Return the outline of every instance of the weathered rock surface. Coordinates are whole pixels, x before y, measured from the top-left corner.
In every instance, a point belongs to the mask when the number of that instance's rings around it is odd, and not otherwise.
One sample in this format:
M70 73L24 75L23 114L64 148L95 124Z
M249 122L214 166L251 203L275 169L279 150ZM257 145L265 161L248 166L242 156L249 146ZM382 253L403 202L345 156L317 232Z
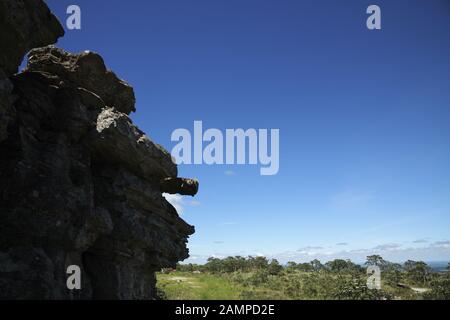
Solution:
M13 86L9 78L5 75L4 71L0 69L0 130L0 143L7 138L7 128L10 122L14 119L15 115L15 110L13 106L14 98L12 95Z
M55 42L58 38L64 34L64 30L45 4L41 0L31 1L18 0L14 1L0 0L0 7L0 83L0 142L6 138L7 132L6 128L15 115L14 109L12 105L13 98L11 95L12 85L7 77L17 72L19 66L26 52L35 47L47 45Z
M0 66L7 75L11 75L17 72L19 66L24 56L30 49L55 43L58 38L64 35L64 30L56 18L50 11L42 0L17 0L13 1L9 0L2 0L0 3L0 21L1 25L0 32L1 47L0 54Z
M192 196L196 195L198 191L199 185L198 181L193 179L179 178L166 178L160 181L160 186L161 190L165 193L174 194L178 193L182 195L188 195Z
M174 267L177 262L188 257L187 240L195 229L181 219L173 206L162 197L163 192L194 195L198 190L198 182L189 179L177 178L177 169L168 152L154 142L134 125L127 115L134 110L135 101L133 89L107 69L102 58L91 51L73 55L50 45L30 51L28 66L24 72L14 75L24 53L33 47L54 43L63 32L61 26L41 0L0 0L0 136L0 299L151 299L156 297L154 273L164 267ZM79 265L82 271L82 290L69 290L66 285L68 265Z
M81 87L98 95L104 102L107 106L112 107L121 112L129 114L135 110L135 99L134 92L131 86L119 79L112 71L107 69L101 56L93 52L87 51L80 54L71 54L51 46L32 50L29 55L29 71L43 71L58 76L65 81L68 85L76 87Z

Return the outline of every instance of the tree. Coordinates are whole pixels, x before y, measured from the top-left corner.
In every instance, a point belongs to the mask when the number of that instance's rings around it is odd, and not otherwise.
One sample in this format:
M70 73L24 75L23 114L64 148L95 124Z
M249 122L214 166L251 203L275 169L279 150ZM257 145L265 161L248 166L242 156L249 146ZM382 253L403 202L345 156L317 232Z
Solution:
M247 268L247 261L245 257L239 256L237 256L235 257L237 266L240 271L245 271Z
M297 269L304 272L309 272L313 271L313 268L310 263L300 263L297 265Z
M295 270L297 267L297 263L292 261L291 261L287 262L287 263L286 267L291 270Z
M234 257L229 256L221 261L222 265L223 265L222 270L227 273L236 272L238 269L239 265L239 261Z
M268 265L268 261L266 257L258 256L259 257L254 257L250 256L249 258L249 262L253 270L254 269L266 269Z
M416 282L422 283L422 284L426 283L429 279L431 274L431 269L425 262L421 261L415 261L409 260L404 263L404 268L407 274L408 278Z
M313 270L315 271L319 271L323 269L324 268L323 264L317 259L315 259L310 262L310 263L312 267Z
M333 272L351 272L360 271L360 268L355 264L349 260L337 259L330 261L325 264L328 269Z
M268 266L268 268L267 269L270 275L276 275L280 274L280 273L283 269L283 268L276 259L273 259Z
M386 262L386 266L385 264L384 269L383 278L387 280L386 281L392 285L396 285L401 281L402 275L401 273L402 267L400 264L394 263Z
M207 271L214 273L222 272L222 263L220 259L211 257L207 259L207 262L205 266Z
M370 255L372 256L367 256L367 260L365 264L367 266L376 266L380 267L380 269L384 267L387 263L380 255Z

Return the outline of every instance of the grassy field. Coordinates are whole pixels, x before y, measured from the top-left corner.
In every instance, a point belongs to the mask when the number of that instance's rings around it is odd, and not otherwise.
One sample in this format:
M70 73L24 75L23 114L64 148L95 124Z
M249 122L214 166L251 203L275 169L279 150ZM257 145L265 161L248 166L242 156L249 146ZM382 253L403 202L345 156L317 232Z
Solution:
M157 275L158 294L162 299L177 300L335 300L412 300L429 299L450 300L450 263L445 270L436 272L424 262L408 260L403 264L393 263L385 260L379 255L367 256L367 262L363 265L356 264L349 260L335 259L323 264L318 260L303 263L289 262L283 266L275 259L270 260L265 257L245 257L209 258L207 263L202 265L193 264L177 265L176 271L167 268ZM368 273L366 266L379 266L379 288L372 287L375 274Z
M236 300L240 298L241 288L233 284L225 278L207 274L198 274L178 272L167 274L158 274L158 288L164 292L169 300L213 300L217 299L232 300Z
M276 291L264 288L250 288L242 286L230 280L226 276L203 273L197 274L186 272L175 272L168 274L157 274L157 286L160 291L165 293L167 299L172 300L231 300L254 299L268 298L273 299L286 299L286 297Z
M246 280L253 274L244 274L239 276L238 280L232 275L206 273L178 272L172 272L167 274L159 273L157 276L157 286L159 291L164 293L164 298L170 300L256 300L261 299L265 300L294 299L330 299L329 293L330 289L330 281L333 282L336 276L328 276L325 278L312 278L307 273L299 272L278 277L273 277L266 283L258 285L248 285ZM384 285L384 289L391 294L393 299L421 299L421 294L412 290Z

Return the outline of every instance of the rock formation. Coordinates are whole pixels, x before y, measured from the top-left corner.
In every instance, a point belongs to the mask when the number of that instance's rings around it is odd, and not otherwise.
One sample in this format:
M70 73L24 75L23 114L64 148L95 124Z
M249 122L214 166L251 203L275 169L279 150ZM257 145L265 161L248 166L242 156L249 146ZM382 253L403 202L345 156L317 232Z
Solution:
M177 168L168 152L152 141L132 123L128 115L136 109L133 89L106 67L100 55L87 51L80 54L72 54L51 45L65 32L42 0L0 0L0 290L0 299L155 299L155 272L164 267L174 267L177 262L188 257L186 245L188 236L194 233L194 228L181 219L172 205L162 196L162 192L195 195L198 190L198 181L177 177ZM66 285L67 269L71 264L81 267L82 290L69 290ZM16 74L24 54L29 51L28 65L23 72Z

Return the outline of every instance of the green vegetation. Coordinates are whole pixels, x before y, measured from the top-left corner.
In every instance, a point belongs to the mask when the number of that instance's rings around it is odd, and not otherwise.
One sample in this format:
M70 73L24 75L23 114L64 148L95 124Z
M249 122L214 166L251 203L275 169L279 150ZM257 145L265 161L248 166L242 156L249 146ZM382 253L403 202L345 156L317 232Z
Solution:
M356 264L348 260L337 259L323 264L317 260L306 263L289 262L284 266L280 265L277 260L269 260L264 257L229 257L224 259L210 258L206 264L202 265L192 264L178 265L176 270L164 270L158 274L158 291L163 298L173 300L209 300L220 299L229 300L252 299L268 299L272 300L283 299L383 300L396 299L450 299L450 263L447 272L439 273L433 272L425 262L408 260L404 265L392 263L384 260L380 255L367 256L366 266L378 266L381 271L381 290L369 289L367 285L368 276L365 267Z
M189 272L174 272L176 273L164 274L158 274L158 290L164 293L167 298L173 300L213 300L217 299L232 300L237 300L241 291L239 285L232 283L225 278L211 274L196 274Z

